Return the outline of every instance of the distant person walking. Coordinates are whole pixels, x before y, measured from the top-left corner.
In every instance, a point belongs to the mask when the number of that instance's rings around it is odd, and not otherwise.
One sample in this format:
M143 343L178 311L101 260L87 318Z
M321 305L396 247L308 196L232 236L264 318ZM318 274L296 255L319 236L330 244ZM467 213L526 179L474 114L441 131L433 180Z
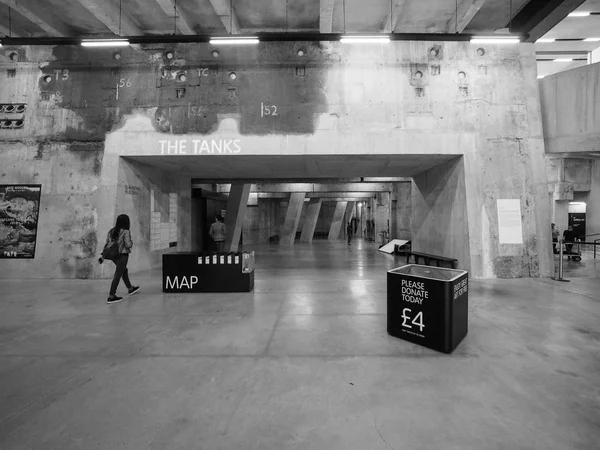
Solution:
M560 235L560 233L555 223L551 223L552 234L553 250L553 251L556 255L559 251L556 244L558 243L558 239Z
M209 233L211 237L214 241L218 252L224 252L224 243L226 236L227 232L226 227L222 222L221 216L215 216L215 222L212 223L210 227Z
M105 245L105 249L116 243L117 253L113 261L116 267L110 289L109 296L106 303L110 304L115 303L120 301L124 298L116 295L116 291L120 281L122 278L128 290L129 295L132 295L139 291L140 287L132 285L129 278L127 266L129 254L133 245L130 232L130 220L127 215L123 214L117 217L115 227L108 232ZM100 257L99 261L102 265L104 258Z
M352 221L349 221L347 225L347 240L348 244L351 244L352 237L353 231L353 226Z

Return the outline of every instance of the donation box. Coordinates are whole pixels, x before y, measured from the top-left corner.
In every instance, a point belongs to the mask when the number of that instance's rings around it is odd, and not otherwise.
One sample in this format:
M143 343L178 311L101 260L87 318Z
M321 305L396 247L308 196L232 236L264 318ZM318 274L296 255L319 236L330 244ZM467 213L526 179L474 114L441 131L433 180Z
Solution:
M468 272L459 270L410 264L387 272L387 330L390 335L445 353L451 353L467 334L468 304Z

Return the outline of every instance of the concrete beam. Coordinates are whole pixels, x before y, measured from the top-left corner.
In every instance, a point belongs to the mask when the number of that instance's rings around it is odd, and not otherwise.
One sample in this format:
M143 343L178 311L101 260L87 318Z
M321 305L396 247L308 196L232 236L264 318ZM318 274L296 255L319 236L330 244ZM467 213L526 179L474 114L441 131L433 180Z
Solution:
M234 11L232 11L230 2L226 0L209 0L214 9L217 15L223 24L227 32L231 34L240 34L240 29L238 21Z
M175 11L175 0L156 0L156 1L164 12L171 18L177 17L176 26L180 33L188 35L196 34L195 33L191 25L193 23L178 7Z
M311 199L309 203L301 236L300 240L303 242L312 243L314 234L316 228L322 203L322 199Z
M9 28L4 26L0 24L0 34L1 34L8 37L8 36L13 37L21 37L21 35L17 33L14 32L14 30L9 30Z
M295 237L304 203L305 193L292 193L289 201L284 223L283 230L280 241L282 245L292 246L294 243Z
M458 6L458 10L453 13L451 18L447 24L447 32L450 33L454 32L457 33L462 33L484 4L486 0L461 0Z
M8 6L31 22L35 24L51 36L68 36L71 34L71 30L67 27L60 23L48 18L44 18L35 11L24 6L15 0L0 0L0 3Z
M342 192L340 193L308 193L305 198L311 199L316 198L325 201L340 201L339 198L350 198L353 200L363 200L371 198L376 198L376 193L352 193L352 196ZM286 199L290 197L290 193L262 193L250 192L250 198L261 199L277 198ZM227 196L227 194L217 194L220 195Z
M336 183L338 184L343 183L392 183L403 182L412 183L412 177L353 177L351 178L319 178L315 179L311 178L300 178L302 179L288 178L279 180L277 179L270 179L270 184L289 183L329 184ZM223 178L215 179L193 178L193 185L217 184L223 184L224 182ZM237 179L231 180L239 183L256 184L264 183L265 179L264 178L256 179Z
M337 203L336 207L330 228L328 236L328 240L335 240L339 239L341 229L344 222L344 218L346 210L348 203L347 201L341 201Z
M225 224L227 231L225 242L225 252L238 252L239 243L250 191L250 184L234 184L228 200L225 220Z
M253 184L251 188L251 192L256 192L263 193L267 192L308 193L320 193L331 192L339 194L342 193L366 193L389 192L392 186L388 183L343 183L321 184L299 183L266 183L264 184ZM217 185L217 192L222 193L228 193L230 189L230 184Z
M511 24L511 31L514 32L530 34L526 42L534 42L543 36L571 13L585 2L585 0L532 0L526 4L512 20Z
M334 12L335 0L320 0L320 33L332 33L333 25L333 18Z
M135 36L142 35L143 33L141 29L126 15L120 11L118 5L106 0L76 0L82 5L111 31L114 35Z
M382 29L383 32L390 33L394 32L396 28L399 19L403 11L406 0L392 0L390 7L390 13L387 18Z

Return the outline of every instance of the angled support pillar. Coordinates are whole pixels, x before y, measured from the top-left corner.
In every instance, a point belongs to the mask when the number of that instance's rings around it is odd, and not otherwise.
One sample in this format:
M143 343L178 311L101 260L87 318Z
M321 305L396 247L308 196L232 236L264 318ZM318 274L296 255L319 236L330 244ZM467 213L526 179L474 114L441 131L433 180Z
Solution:
M279 244L290 246L294 244L295 237L304 203L306 193L292 193L289 202L284 224L282 236Z
M251 185L249 184L232 184L227 205L227 211L225 221L227 232L225 243L225 252L238 252L240 238L248 201Z
M305 242L310 243L312 242L318 219L322 203L322 199L318 198L315 198L310 200L301 236L301 242Z
M348 203L347 201L340 201L336 203L336 207L330 228L328 238L328 240L335 240L339 239L341 229L344 222L344 218L346 210Z

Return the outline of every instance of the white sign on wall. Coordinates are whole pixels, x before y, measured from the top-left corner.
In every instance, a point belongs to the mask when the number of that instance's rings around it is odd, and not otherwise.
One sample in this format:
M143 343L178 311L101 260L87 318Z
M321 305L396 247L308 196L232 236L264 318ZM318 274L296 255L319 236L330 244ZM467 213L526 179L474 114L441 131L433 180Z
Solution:
M521 210L520 199L498 199L497 202L498 217L499 239L499 244L523 244Z

